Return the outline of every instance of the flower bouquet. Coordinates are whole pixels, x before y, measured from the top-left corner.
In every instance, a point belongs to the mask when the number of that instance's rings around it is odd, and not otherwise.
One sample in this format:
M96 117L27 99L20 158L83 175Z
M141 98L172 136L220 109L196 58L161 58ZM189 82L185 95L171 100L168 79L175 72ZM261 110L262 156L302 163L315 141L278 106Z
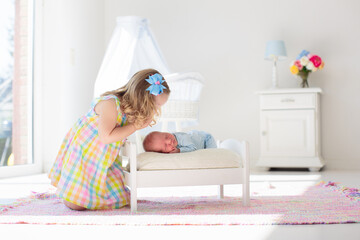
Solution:
M302 81L301 85L303 88L308 87L309 87L308 80L309 73L317 71L318 69L322 69L324 67L324 63L320 57L316 55L310 54L311 53L305 50L304 50L297 56L296 60L291 63L290 70L292 74L301 76Z

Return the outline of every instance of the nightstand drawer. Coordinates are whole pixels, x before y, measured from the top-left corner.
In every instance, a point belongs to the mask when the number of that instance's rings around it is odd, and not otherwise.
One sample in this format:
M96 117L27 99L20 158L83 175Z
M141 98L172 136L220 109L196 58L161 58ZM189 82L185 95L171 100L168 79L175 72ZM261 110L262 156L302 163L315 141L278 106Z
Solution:
M261 95L260 99L260 103L261 109L302 109L315 108L316 104L316 94L308 93L304 94L277 94Z

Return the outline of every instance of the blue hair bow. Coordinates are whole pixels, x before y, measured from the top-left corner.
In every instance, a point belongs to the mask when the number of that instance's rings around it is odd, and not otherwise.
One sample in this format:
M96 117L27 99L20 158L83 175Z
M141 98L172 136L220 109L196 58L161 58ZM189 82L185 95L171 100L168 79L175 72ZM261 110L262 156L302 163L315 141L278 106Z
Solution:
M151 85L145 90L148 91L152 94L156 96L164 92L162 90L167 88L161 84L164 82L163 77L159 74L157 73L155 74L148 77L150 78L144 79Z
M296 60L298 60L302 58L303 56L307 56L310 52L306 50L302 50L302 51L296 58Z

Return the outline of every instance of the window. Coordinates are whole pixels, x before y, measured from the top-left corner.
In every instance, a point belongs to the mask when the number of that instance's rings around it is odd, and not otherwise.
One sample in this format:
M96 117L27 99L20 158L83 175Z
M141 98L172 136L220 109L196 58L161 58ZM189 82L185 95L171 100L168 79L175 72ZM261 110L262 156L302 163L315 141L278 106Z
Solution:
M33 13L34 9L32 0L4 0L0 2L0 106L0 177L19 175L20 172L32 172L25 168L34 165L33 154L33 120L33 23ZM18 174L13 174L15 168Z

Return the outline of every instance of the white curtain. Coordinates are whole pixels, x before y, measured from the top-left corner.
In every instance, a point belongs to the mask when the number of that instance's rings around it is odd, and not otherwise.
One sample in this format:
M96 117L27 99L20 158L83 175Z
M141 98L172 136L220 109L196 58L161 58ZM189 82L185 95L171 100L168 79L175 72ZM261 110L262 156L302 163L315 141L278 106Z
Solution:
M141 17L129 16L117 18L117 23L107 49L95 83L94 92L94 96L97 97L107 91L116 89L125 85L134 73L145 68L153 68L163 74L170 88L171 92L169 100L162 108L162 117L157 125L152 128L146 128L136 132L137 136L138 151L142 151L140 136L144 136L151 131L165 129L172 131L178 130L179 126L184 127L192 126L197 124L198 117L200 96L204 80L200 73L195 72L183 73L171 73L159 48L154 36L149 28L147 19Z
M164 75L171 73L169 69L154 37L148 25L148 19L134 16L126 16L124 17L118 17L116 26L106 52L96 80L94 90L94 96L97 97L103 93L121 87L126 84L133 74L140 70L147 68L154 68Z

